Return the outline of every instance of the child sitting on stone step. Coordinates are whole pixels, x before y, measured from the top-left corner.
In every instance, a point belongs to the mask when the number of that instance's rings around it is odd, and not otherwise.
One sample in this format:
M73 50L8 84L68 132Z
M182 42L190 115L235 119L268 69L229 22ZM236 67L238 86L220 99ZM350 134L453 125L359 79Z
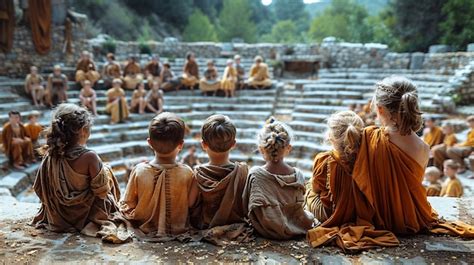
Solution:
M264 166L256 166L250 169L249 174L243 196L245 209L252 225L257 232L262 236L267 238L283 240L306 235L307 230L311 228L313 223L314 218L312 214L304 210L305 179L301 171L288 165L283 159L291 153L291 134L290 129L287 125L272 118L270 119L258 135L258 146L259 150L266 162Z
M86 144L91 132L92 118L87 110L74 104L61 104L54 112L52 121L46 131L46 144L41 150L43 159L39 168L34 185L34 190L41 202L41 208L33 220L33 224L37 227L45 228L55 232L80 232L88 236L101 237L103 241L111 243L123 243L129 239L128 235L119 233L118 234L122 218L119 209L118 202L120 198L118 183L111 169L103 163L98 155L86 147Z
M83 87L80 91L80 93L79 97L82 105L88 109L94 116L97 116L97 107L96 98L97 98L95 90L92 87L92 82L88 80L84 80L83 83Z
M205 229L217 226L228 225L235 223L243 223L245 216L242 201L242 195L247 177L248 172L248 168L245 163L235 162L229 160L230 151L236 146L236 128L232 121L226 116L217 114L211 116L206 119L201 129L201 134L202 140L201 144L202 148L207 154L209 158L209 162L195 167L195 177L199 190L199 202L193 211L192 220L192 225L199 229Z
M347 183L352 181L352 170L358 153L364 123L361 117L352 111L341 111L330 116L327 123L328 126L327 139L332 146L332 150L320 153L316 156L313 166L313 174L308 184L309 188L305 198L306 209L313 213L318 221L324 225L326 221L333 215L335 220L342 217L339 212L333 213L333 209L340 209L339 205L348 205L348 207L355 207L353 201L349 201L339 197L340 194L350 194L352 191L343 191L339 183ZM352 187L347 184L346 188Z
M445 182L443 183L441 191L440 196L445 197L461 197L463 194L463 187L456 175L460 167L460 165L453 160L446 160L444 163L444 174L447 178Z
M38 119L41 114L39 111L33 110L28 117L28 123L24 126L25 128L26 135L30 138L34 146L37 145L38 141L40 135L43 130L43 125L39 124Z
M130 176L121 206L122 213L135 227L139 229L138 233L148 237L162 238L171 238L176 235L188 232L188 216L189 208L194 205L198 194L191 168L176 161L176 157L183 147L185 131L185 122L176 115L165 111L153 118L149 125L149 133L148 144L154 150L155 156L153 160L136 165Z
M440 194L442 187L440 181L441 176L441 172L437 167L431 166L426 168L424 177L427 183L426 188L427 197L428 196L440 196Z

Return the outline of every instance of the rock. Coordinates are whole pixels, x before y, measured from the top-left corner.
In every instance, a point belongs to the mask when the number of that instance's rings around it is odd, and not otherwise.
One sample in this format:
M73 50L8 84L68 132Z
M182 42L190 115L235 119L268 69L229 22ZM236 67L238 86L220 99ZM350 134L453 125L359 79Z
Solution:
M421 69L423 68L423 64L425 56L425 54L420 52L416 52L411 54L410 69Z
M474 52L474 43L471 43L467 45L467 52Z
M429 48L429 53L443 53L450 52L452 50L450 46L448 45L443 45L440 44L436 45L431 45Z
M12 172L0 180L0 187L8 188L10 190L11 194L15 196L25 189L30 186L32 182L30 180L27 174L26 174L22 172Z

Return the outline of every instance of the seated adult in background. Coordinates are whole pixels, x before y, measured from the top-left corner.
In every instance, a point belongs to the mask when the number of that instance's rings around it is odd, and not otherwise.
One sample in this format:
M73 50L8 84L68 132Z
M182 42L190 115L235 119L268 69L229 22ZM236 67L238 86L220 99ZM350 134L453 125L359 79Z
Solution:
M416 134L422 125L421 113L419 109L417 91L415 85L409 80L403 77L391 76L376 84L374 103L378 118L383 126L379 128L373 126L365 128L362 135L359 151L353 168L351 181L339 182L339 188L345 192L332 195L341 197L333 199L354 202L355 207L348 207L341 205L343 212L336 216L331 215L321 226L309 230L307 237L313 247L319 246L327 243L335 243L340 247L346 250L360 250L374 247L399 245L398 240L394 234L408 235L423 232L474 237L474 227L460 222L453 222L449 223L438 218L436 213L431 207L426 196L426 191L422 184L425 169L428 162L430 149ZM333 212L342 210L337 208Z
M430 148L434 147L436 145L443 143L444 136L442 130L438 125L437 127L435 120L431 117L427 117L424 122L425 128L423 132L423 138L424 142L430 146Z
M470 155L474 150L474 114L466 118L468 124L471 130L468 132L466 141L455 145L447 149L447 156L451 159L458 163L459 167L459 173L464 173L467 169L464 159Z
M146 97L147 109L148 110L157 114L163 112L164 102L164 94L162 90L161 91L159 82L154 81L151 88Z
M11 111L8 113L9 117L9 121L3 126L2 135L2 141L6 156L7 156L11 165L16 169L25 169L25 168L29 162L34 162L34 158L33 147L31 139L27 136L26 131L21 121L21 114L17 111Z
M38 71L37 67L33 66L30 69L30 74L27 75L25 81L25 92L32 97L33 103L36 106L43 106L44 102L43 100L44 98L44 88L42 84L44 80L42 76L39 73L38 75Z
M442 130L444 137L443 143L436 145L431 148L431 154L433 158L433 165L439 169L439 170L443 170L443 164L446 159L448 159L447 153L447 149L454 146L457 142L457 140L456 135L455 135L453 126L450 123L446 122L442 125Z
M47 143L41 150L43 160L38 170L33 188L41 203L41 207L32 223L37 228L45 228L51 231L62 233L80 232L85 235L95 237L101 237L103 241L110 243L123 243L129 239L128 233L120 228L119 223L125 226L119 213L118 202L120 195L118 183L110 167L103 164L98 155L86 147L87 141L91 134L92 118L87 110L74 104L62 104L55 111L46 135Z
M100 75L97 71L96 68L97 69L95 64L91 57L90 53L87 51L83 51L81 55L81 57L77 64L75 77L76 81L82 85L83 85L84 80L88 80L90 81L92 86L100 79Z
M199 85L201 92L205 93L209 92L213 92L215 96L215 94L220 87L221 83L218 79L218 73L213 60L209 60L207 63L207 68L204 73L204 76L200 81Z
M176 77L174 73L171 69L171 65L167 62L163 63L163 67L162 71L160 75L161 81L161 88L165 91L175 90L174 89L178 90L180 85L180 82Z
M106 107L106 111L111 117L110 124L114 124L125 121L129 115L129 109L127 105L126 96L124 91L121 87L122 83L122 79L114 79L112 84L112 88L108 89L106 93L108 101Z
M115 55L112 53L108 53L106 57L107 61L103 67L102 78L104 81L104 86L109 89L112 85L112 83L113 79L120 78L121 78L121 69L120 64L115 61Z
M188 52L186 56L186 62L183 68L183 72L181 82L182 85L193 90L195 86L199 83L199 70L198 65L196 62L194 53L190 52Z
M234 97L235 93L236 86L238 79L236 68L233 65L233 61L228 59L227 64L227 65L224 71L223 77L221 82L221 86L222 90L224 90L226 98L227 97Z
M159 60L159 56L157 55L153 55L150 62L145 66L144 70L147 81L148 87L151 88L153 81L156 81L161 82L161 78L160 77L163 67L160 61Z
M241 64L241 57L240 55L236 55L234 56L235 68L237 72L237 89L243 89L243 88L245 85L245 70L243 66Z
M60 65L54 65L53 73L48 76L48 80L46 94L47 103L50 107L62 103L67 102L68 79L67 79L66 75L62 74Z
M248 85L251 87L259 89L262 88L267 88L272 86L272 81L269 76L268 70L268 66L264 63L263 62L263 58L260 56L256 56L254 61L256 62L252 65L249 75L249 79L247 81Z
M92 87L90 80L86 80L85 79L83 88L81 89L79 97L82 105L90 111L95 116L97 116L96 95L95 91Z
M123 77L124 83L124 88L127 89L131 89L131 90L135 89L138 84L143 81L143 76L141 73L141 69L140 65L137 61L136 63L136 58L132 56L130 56L126 65L124 68L123 72L124 78Z

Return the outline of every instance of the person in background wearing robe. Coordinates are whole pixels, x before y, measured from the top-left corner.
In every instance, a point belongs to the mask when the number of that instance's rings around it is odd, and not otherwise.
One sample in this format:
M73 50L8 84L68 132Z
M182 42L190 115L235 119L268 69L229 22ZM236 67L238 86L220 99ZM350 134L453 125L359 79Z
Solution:
M115 55L112 53L108 53L106 57L107 61L103 68L102 77L103 81L104 79L104 84L105 88L110 88L112 85L112 81L117 78L121 78L121 68L120 64L115 61Z
M146 97L147 109L148 110L157 114L163 112L164 104L164 94L162 90L160 88L160 83L156 81L153 81L151 88Z
M444 137L443 143L441 144L436 145L431 148L431 155L433 158L433 165L439 169L439 170L443 170L443 165L444 161L448 159L447 150L448 148L452 147L457 143L457 139L454 130L453 126L448 122L445 122L442 126L442 130Z
M127 64L124 68L123 72L124 88L127 89L134 90L137 86L139 83L143 81L143 76L141 73L141 69L140 65L137 61L136 63L136 59L134 56L130 56L128 60Z
M442 188L440 180L441 178L441 172L437 167L431 166L432 167L427 167L425 171L424 178L427 183L426 188L426 195L429 196L440 196L441 190Z
M258 136L258 148L263 157L266 162L264 166L256 166L250 169L249 174L243 195L245 210L252 226L262 236L270 239L285 240L303 236L305 235L308 229L312 228L314 217L310 212L304 210L305 179L301 171L288 165L283 159L290 154L292 148L291 143L291 129L285 124L271 118L264 126Z
M468 132L466 141L455 145L447 149L447 156L454 161L459 164L459 171L458 173L462 174L467 170L467 166L464 160L466 157L470 156L474 149L474 114L466 118L469 128L470 126L470 131Z
M120 122L124 122L128 118L129 114L129 110L126 99L126 95L124 91L121 87L122 83L121 79L114 79L112 85L113 85L106 93L107 98L108 102L106 106L106 112L111 115L110 124L114 124Z
M80 92L79 97L82 105L90 111L91 111L94 116L98 116L97 115L96 91L92 88L92 83L88 80L84 80L83 85L84 83L84 85Z
M431 117L427 117L424 122L425 128L423 132L423 138L424 142L428 144L431 148L435 146L436 145L443 143L444 135L441 128L437 126L435 120Z
M188 52L186 56L186 62L183 68L183 73L181 81L182 86L186 87L192 90L199 84L199 70L198 65L196 61L194 53L190 52Z
M354 207L354 201L341 199L341 196L346 196L350 194L350 190L342 190L339 184L351 181L353 168L359 147L362 131L365 126L363 120L354 111L342 111L331 115L328 120L328 134L327 132L328 141L332 146L332 150L320 153L316 156L313 166L313 173L305 198L306 207L325 228L326 221L331 218L331 222L342 218L345 207ZM346 187L350 189L350 185ZM336 209L338 211L332 212Z
M268 88L272 86L272 80L271 80L268 72L268 68L267 64L263 63L263 58L260 56L256 56L254 61L255 61L251 68L247 82L247 84L251 87L259 89L262 88Z
M237 72L237 89L243 89L245 85L245 70L243 66L241 64L241 57L240 55L236 55L234 56L235 68Z
M26 94L30 95L32 98L34 106L43 106L44 104L44 88L43 84L42 84L44 80L42 76L38 74L38 70L36 66L32 66L30 69L30 74L27 75L25 81L25 90Z
M160 75L161 80L160 82L162 91L167 91L174 90L178 91L180 86L180 82L178 78L177 79L174 73L171 69L171 65L167 62L166 61L163 65L163 69Z
M456 175L459 168L459 164L452 160L446 160L444 163L444 174L447 178L445 182L443 183L442 188L440 194L440 196L445 197L458 197L456 198L462 197L463 193L463 187Z
M233 65L233 61L231 60L227 60L227 65L224 71L224 74L221 83L221 87L223 91L224 89L225 95L225 97L233 97L235 96L235 92L237 81L237 73L236 69Z
M313 247L334 243L344 250L359 251L370 248L386 246L396 246L400 244L395 234L409 235L425 232L454 235L470 238L474 237L473 226L457 221L449 222L441 220L428 202L425 188L422 184L425 169L429 159L430 147L415 134L422 128L422 120L418 102L418 95L416 87L410 80L399 76L389 76L376 84L373 104L382 127L371 126L364 129L362 136L359 150L352 173L352 181L337 184L343 186L350 186L351 193L346 195L346 201L353 201L355 207L346 208L343 214L345 218L333 223L328 220L330 226L320 229L316 228L308 231L307 238Z
M187 165L193 169L194 169L194 167L200 164L201 164L199 159L196 154L196 146L192 145L194 146L190 146L187 153L185 154L181 160L181 163Z
M198 203L193 210L191 222L195 228L201 229L205 229L237 223L243 223L246 216L242 200L242 196L247 178L248 172L248 167L245 163L237 162L231 162L229 159L230 152L236 146L236 128L232 121L227 116L216 114L207 118L201 128L201 135L202 139L201 144L202 148L207 154L209 158L209 162L195 167L194 174L199 190L199 198Z
M148 143L156 155L152 161L137 164L131 173L121 205L121 210L124 215L140 232L139 236L145 236L155 238L172 238L189 230L189 210L196 202L198 191L193 178L193 172L191 168L176 161L176 157L182 149L184 143L185 125L184 121L175 114L165 112L158 115L150 122Z
M205 94L208 92L213 92L214 96L219 89L221 85L220 81L218 78L218 73L213 60L209 60L207 63L207 68L204 73L204 77L200 80L199 86L202 93Z
M48 80L46 95L47 95L47 104L51 107L63 103L67 102L68 98L67 94L68 86L68 80L65 74L61 74L61 65L54 65L53 73L49 75Z
M21 114L17 111L10 111L8 114L9 118L9 122L4 124L2 132L2 140L5 153L8 158L11 165L16 169L21 170L25 169L28 163L33 163L35 162L32 142L30 138L27 136L25 128L21 121Z
M157 81L161 83L161 76L160 76L163 69L163 67L159 59L159 55L153 55L150 62L146 65L144 69L145 73L145 76L147 80L148 88L151 88L153 81Z
M92 86L100 79L100 75L97 71L96 68L97 69L95 64L91 57L90 53L87 51L83 51L81 55L81 57L77 64L76 68L76 72L75 76L76 82L80 83L83 87L83 83L86 79L90 81Z
M42 115L39 111L33 110L28 116L28 123L24 126L25 128L26 136L31 139L33 146L36 146L40 135L43 130L43 126L38 122L38 118Z
M376 115L371 106L372 106L372 101L370 98L367 103L363 105L359 104L356 108L355 112L361 117L364 122L365 126L371 126L375 125Z
M86 144L91 132L92 118L87 110L74 104L61 104L55 111L46 135L47 143L41 150L43 157L33 188L41 203L41 208L33 220L33 224L38 228L45 228L53 232L64 233L80 232L86 236L99 237L105 242L112 243L123 243L129 240L129 236L120 237L117 233L121 218L118 205L120 194L118 183L110 167L104 165L98 155L87 148Z

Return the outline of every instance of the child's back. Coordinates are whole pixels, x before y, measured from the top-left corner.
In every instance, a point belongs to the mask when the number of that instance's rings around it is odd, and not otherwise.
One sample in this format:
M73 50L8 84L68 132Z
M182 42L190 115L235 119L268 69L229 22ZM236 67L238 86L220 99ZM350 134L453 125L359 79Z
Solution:
M170 164L152 164L148 162L144 162L137 165L131 173L127 188L122 204L122 211L127 219L128 219L138 228L145 233L153 232L157 235L172 235L186 232L189 204L189 197L193 183L193 172L189 167L180 163Z

